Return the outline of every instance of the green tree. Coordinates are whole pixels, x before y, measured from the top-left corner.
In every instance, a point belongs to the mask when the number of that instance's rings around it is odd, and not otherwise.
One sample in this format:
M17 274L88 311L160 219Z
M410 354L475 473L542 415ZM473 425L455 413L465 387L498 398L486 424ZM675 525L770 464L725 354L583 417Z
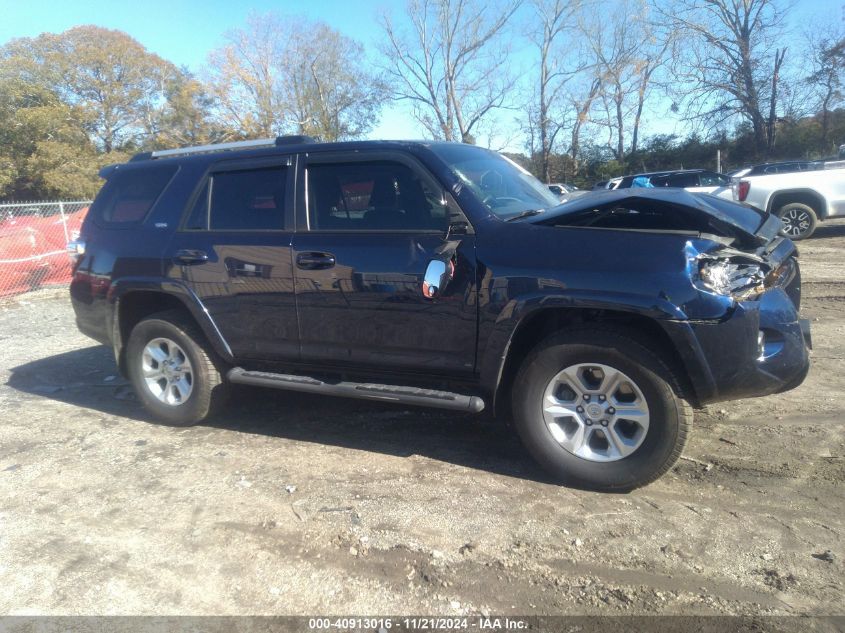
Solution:
M54 92L64 103L77 109L81 116L80 122L100 149L106 153L127 145L140 145L145 132L142 122L144 113L165 99L163 78L174 71L173 65L145 49L142 45L125 33L88 25L73 28L60 34L45 33L37 37L14 40L6 46L3 56L6 66L19 69L18 77L30 84L42 86Z
M97 190L96 173L102 162L96 149L79 123L80 115L75 108L62 102L57 95L44 88L13 79L1 79L0 84L0 195L15 198L66 196L90 196ZM57 158L46 161L52 154Z
M185 71L151 53L127 34L94 26L79 26L59 34L46 33L34 38L15 39L0 47L0 195L12 197L92 196L100 185L96 172L103 164L122 161L131 152L144 148L211 142L221 138L225 133L210 122L212 100L198 81Z

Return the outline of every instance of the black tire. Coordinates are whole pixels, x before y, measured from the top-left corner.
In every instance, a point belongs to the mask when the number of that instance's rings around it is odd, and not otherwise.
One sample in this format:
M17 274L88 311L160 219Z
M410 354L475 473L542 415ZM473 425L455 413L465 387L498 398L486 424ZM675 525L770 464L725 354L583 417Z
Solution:
M781 235L797 241L808 238L815 232L818 222L817 212L811 207L803 203L793 202L784 205L778 209L776 214L782 221L784 226L781 230Z
M515 429L529 453L555 480L566 485L594 490L622 492L649 484L667 472L681 456L693 419L692 407L680 396L679 381L665 362L632 336L600 328L585 328L558 333L542 341L525 359L514 381L512 397ZM649 408L649 426L641 445L631 454L616 461L599 462L587 460L572 453L555 440L544 419L542 407L546 387L559 372L566 368L581 363L592 363L610 366L627 375L637 384Z
M133 329L129 337L126 350L126 364L129 377L136 393L143 404L158 420L173 426L188 426L201 422L222 406L225 399L227 386L223 381L223 366L216 356L199 328L182 311L174 310L155 314L140 321ZM141 359L146 345L155 338L165 338L171 340L181 347L190 362L192 370L192 386L190 395L183 403L175 405L162 402L152 393L144 380Z

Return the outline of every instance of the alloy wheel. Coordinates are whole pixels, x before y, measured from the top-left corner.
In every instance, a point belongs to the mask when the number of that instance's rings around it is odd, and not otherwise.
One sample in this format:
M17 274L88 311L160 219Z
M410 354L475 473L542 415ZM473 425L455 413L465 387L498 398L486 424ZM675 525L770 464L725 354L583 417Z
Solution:
M181 405L189 399L193 390L194 375L190 361L182 348L169 338L156 338L149 341L144 348L141 360L143 378L149 392L163 403L173 406Z
M581 363L567 367L554 376L545 389L542 406L544 419L550 433L565 450L585 460L597 462L612 462L628 457L640 447L648 431L650 418L648 405L641 389L631 378L618 369L603 364Z
M805 210L792 208L785 212L781 218L783 225L783 233L791 237L796 237L801 235L806 232L810 228L812 221L809 214Z

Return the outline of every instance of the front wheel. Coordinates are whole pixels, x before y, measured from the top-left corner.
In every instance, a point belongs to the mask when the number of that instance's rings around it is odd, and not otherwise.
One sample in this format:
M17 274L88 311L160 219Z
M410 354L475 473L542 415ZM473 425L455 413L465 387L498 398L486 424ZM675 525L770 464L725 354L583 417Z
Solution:
M524 361L514 382L513 401L515 427L526 448L539 464L561 483L597 490L614 491L630 490L650 483L668 471L681 455L692 420L692 409L672 388L678 383L672 372L660 357L632 338L607 330L596 328L559 333L543 341Z
M778 210L777 215L781 220L783 225L781 230L781 234L793 240L799 240L808 238L813 234L817 226L818 220L815 210L810 206L800 203L790 203L783 206Z

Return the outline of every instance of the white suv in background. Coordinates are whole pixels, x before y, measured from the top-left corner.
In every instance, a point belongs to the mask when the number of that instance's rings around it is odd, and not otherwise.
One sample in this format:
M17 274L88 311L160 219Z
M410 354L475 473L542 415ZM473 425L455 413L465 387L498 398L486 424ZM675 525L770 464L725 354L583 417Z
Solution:
M845 217L845 166L838 162L825 164L825 169L787 173L769 174L754 176L748 175L735 179L734 194L737 200L777 215L783 222L782 234L794 240L804 239L812 235L820 221L836 217Z

